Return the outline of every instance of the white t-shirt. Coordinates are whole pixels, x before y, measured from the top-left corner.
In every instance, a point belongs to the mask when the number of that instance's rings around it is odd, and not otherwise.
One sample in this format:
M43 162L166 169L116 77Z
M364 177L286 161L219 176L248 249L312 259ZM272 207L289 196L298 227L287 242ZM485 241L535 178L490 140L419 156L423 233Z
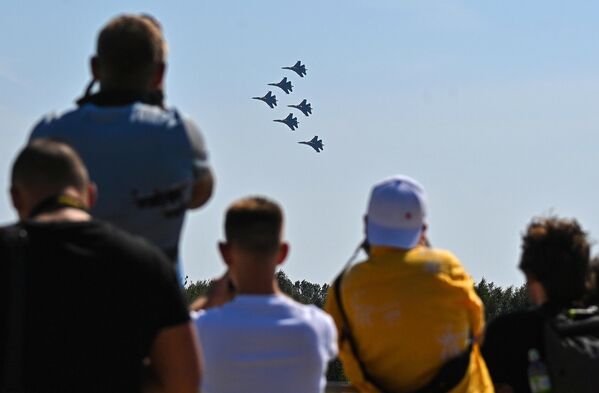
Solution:
M282 393L312 393L323 392L326 385L325 374L328 362L337 354L337 334L332 318L315 306L300 304L283 295L238 295L233 301L223 306L198 313L194 317L200 339L204 361L203 381L201 389L202 393Z

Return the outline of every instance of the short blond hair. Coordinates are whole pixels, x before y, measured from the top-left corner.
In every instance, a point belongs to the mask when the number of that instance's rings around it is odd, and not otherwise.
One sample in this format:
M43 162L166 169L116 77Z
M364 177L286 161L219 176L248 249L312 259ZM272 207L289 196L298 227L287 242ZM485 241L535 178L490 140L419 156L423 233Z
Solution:
M139 15L125 14L116 17L108 22L99 33L97 44L97 57L114 78L119 79L137 77L140 73L145 74L150 72L155 65L164 63L166 57L167 47L160 25L156 19L147 15Z

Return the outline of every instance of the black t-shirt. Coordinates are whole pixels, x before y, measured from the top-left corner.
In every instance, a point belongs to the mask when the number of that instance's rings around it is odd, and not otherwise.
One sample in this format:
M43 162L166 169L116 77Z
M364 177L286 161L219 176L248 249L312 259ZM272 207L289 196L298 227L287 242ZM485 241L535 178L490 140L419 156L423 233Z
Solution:
M545 359L544 324L547 317L556 314L555 309L547 305L538 308L524 311L520 311L498 317L488 324L482 348L482 353L487 365L494 384L498 386L505 384L510 385L516 393L530 393L528 378L528 351L533 348L538 350L542 361Z
M23 332L24 387L26 392L140 392L142 374L142 359L147 356L154 338L161 329L188 322L189 316L183 294L171 263L158 249L142 239L128 234L104 222L91 221L87 222L24 223L28 241L23 251L25 267L25 314ZM10 298L9 288L10 266L9 260L10 250L4 242L0 242L0 373L3 368Z

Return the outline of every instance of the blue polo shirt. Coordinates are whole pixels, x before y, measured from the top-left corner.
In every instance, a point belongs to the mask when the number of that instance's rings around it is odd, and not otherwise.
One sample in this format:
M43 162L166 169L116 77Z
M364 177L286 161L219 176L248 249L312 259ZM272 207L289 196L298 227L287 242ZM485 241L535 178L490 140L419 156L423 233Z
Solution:
M111 222L132 233L143 236L164 250L171 259L176 260L178 255L178 244L187 206L191 196L192 185L209 167L204 141L197 126L190 120L182 117L177 110L163 108L138 102L126 105L116 106L99 106L93 103L87 103L60 116L52 115L46 116L34 127L30 138L56 138L69 144L77 150L86 164L91 178L98 186L98 200L92 211L93 216Z

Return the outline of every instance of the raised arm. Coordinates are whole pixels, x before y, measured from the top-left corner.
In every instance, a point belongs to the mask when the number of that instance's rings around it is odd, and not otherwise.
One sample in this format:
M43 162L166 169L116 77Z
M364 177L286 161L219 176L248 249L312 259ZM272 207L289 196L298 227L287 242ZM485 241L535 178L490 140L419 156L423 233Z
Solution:
M208 161L208 154L205 143L200 130L194 122L185 118L185 128L189 144L192 162L191 162L193 174L193 181L191 197L187 205L189 209L195 209L204 205L210 198L212 194L215 182L213 173Z
M214 177L211 168L206 168L195 182L192 188L192 194L190 200L188 204L188 209L195 209L200 207L204 205L210 198L212 194L214 186Z

